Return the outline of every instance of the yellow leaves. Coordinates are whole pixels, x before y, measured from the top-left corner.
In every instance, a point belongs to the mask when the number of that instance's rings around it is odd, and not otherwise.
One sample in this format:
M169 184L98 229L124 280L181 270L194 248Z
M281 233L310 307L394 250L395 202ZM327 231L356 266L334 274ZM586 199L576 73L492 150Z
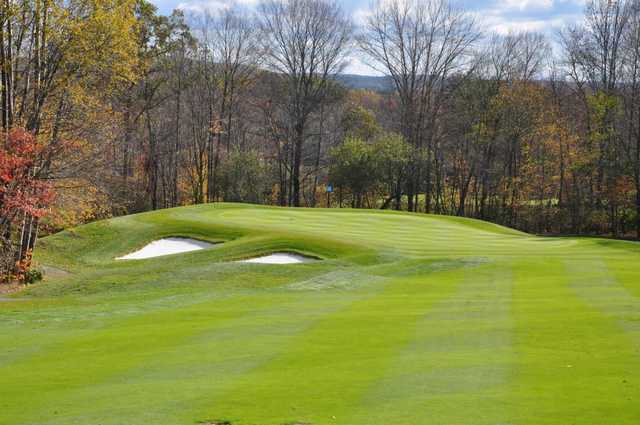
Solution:
M504 142L514 145L509 149L517 149L519 153L517 161L519 177L502 180L506 188L516 187L523 200L553 198L559 191L560 175L567 172L589 158L581 149L578 136L552 101L552 97L544 86L536 83L516 82L503 85L491 105L491 114L499 119L499 135ZM478 133L483 130L478 128Z
M57 196L52 206L51 213L43 221L43 229L45 234L54 232L66 228L72 227L99 219L109 218L111 214L108 200L105 194L85 179L65 179L56 181L56 190Z
M107 84L116 79L134 79L133 71L136 58L135 31L136 19L134 13L135 2L131 0L77 0L67 3L60 3L52 8L53 18L50 29L54 31L53 36L59 50L63 55L63 62L67 71L75 71L77 75Z
M495 97L493 101L495 107L504 109L511 108L523 109L527 107L532 108L544 101L544 94L542 88L538 85L533 83L516 81L510 84L502 84L499 89L498 93Z
M42 70L55 70L54 74L45 76L52 80L39 86L33 82L34 90L45 99L39 111L39 130L41 134L52 134L54 127L59 138L76 140L79 135L96 134L107 129L114 119L114 115L110 108L110 94L126 82L135 81L138 77L136 70L137 52L135 30L137 23L135 12L135 0L33 0L33 45L34 69L32 73L38 76L38 62ZM25 92L27 106L31 105L29 92Z
M592 127L589 136L590 141L596 145L613 137L616 131L613 124L614 116L618 112L619 100L614 96L608 94L602 91L599 91L594 94L587 95L587 101L591 115Z
M492 137L493 133L484 121L481 121L477 123L472 125L467 137L472 140L480 142L486 142Z

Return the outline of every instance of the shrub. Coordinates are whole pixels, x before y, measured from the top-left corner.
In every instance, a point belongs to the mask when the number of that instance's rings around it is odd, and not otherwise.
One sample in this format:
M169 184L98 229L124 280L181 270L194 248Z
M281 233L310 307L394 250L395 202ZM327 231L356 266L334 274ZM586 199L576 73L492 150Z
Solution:
M265 193L270 192L267 183L268 180L266 170L260 157L259 153L253 150L244 151L240 150L233 150L223 163L221 167L221 187L224 187L223 196L225 201L237 202L260 203L263 201Z
M37 269L33 269L26 271L23 275L22 281L26 284L32 284L36 282L41 281L43 278L43 274L41 270Z

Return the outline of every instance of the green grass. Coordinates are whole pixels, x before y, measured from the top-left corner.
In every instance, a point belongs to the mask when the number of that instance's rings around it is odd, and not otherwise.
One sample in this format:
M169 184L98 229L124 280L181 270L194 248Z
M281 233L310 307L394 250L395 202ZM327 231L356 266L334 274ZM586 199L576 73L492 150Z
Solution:
M172 209L120 218L72 229L39 241L38 263L69 270L69 276L55 276L0 304L0 424L124 425L213 423L225 419L234 425L331 424L375 425L640 424L640 244L607 240L535 237L484 222L455 218L378 211L286 209L227 204ZM222 243L208 250L141 261L112 260L163 236L187 236ZM324 261L293 265L244 264L230 261L273 251L291 251L317 256Z

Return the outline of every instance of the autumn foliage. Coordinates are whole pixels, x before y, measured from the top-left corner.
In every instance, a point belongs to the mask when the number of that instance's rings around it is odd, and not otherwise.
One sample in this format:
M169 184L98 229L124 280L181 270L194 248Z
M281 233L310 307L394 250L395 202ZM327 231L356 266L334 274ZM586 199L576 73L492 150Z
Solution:
M42 165L51 159L54 148L40 144L32 134L22 129L14 129L2 136L0 147L0 236L2 240L2 259L0 265L0 275L5 277L17 270L27 270L30 259L30 255L20 259L16 265L16 244L11 240L16 238L14 234L19 225L26 217L39 219L47 213L49 204L53 200L54 194L51 185L40 172Z
M14 129L4 137L3 144L0 150L0 215L3 220L11 220L21 213L26 213L40 218L46 214L46 208L53 198L53 192L50 184L38 175L38 164L48 156L48 150L45 146L39 145L33 135L21 129Z

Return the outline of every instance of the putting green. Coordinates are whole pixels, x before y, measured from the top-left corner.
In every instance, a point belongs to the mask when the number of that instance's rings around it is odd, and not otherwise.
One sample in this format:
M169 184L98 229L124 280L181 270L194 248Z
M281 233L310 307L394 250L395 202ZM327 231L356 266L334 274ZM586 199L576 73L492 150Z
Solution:
M39 263L68 270L0 303L0 424L121 425L221 423L265 425L303 424L389 425L454 424L640 424L640 245L629 242L568 238L539 238L480 221L446 217L363 210L286 209L232 204L215 204L164 210L95 223L42 239L38 248ZM118 261L114 259L159 238L177 236L222 243L201 251L143 260ZM319 257L324 261L287 265L250 264L232 261L273 252L291 252Z

